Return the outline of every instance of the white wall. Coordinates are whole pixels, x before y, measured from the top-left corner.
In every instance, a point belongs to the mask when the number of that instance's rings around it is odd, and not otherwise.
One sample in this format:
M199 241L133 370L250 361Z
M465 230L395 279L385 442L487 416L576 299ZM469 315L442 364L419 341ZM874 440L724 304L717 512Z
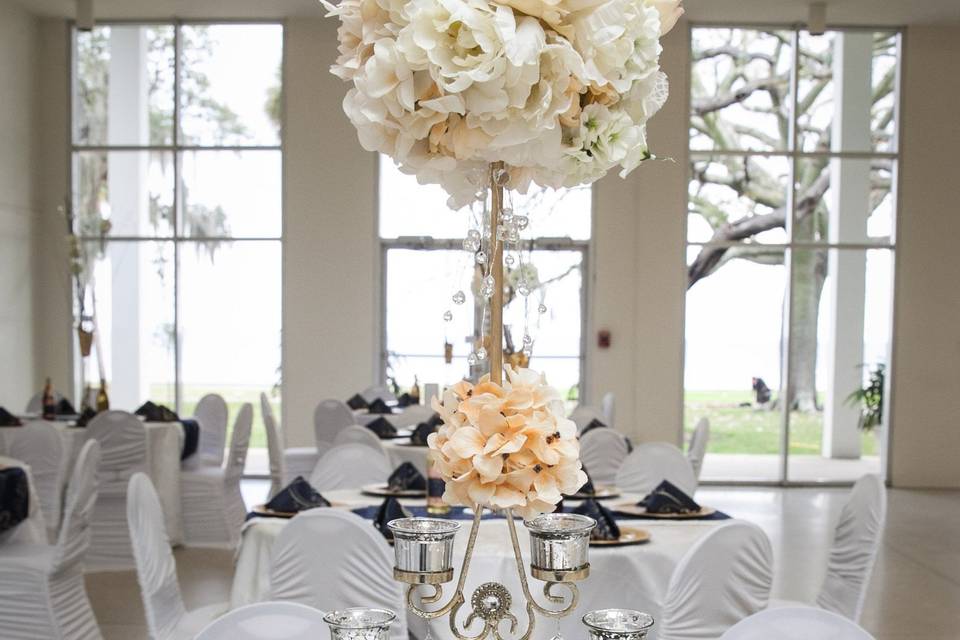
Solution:
M37 206L35 190L35 161L33 137L35 131L34 88L38 32L36 19L15 3L0 3L0 139L0 277L0 372L0 404L11 411L20 411L35 389L33 351L34 322L33 277L31 250Z

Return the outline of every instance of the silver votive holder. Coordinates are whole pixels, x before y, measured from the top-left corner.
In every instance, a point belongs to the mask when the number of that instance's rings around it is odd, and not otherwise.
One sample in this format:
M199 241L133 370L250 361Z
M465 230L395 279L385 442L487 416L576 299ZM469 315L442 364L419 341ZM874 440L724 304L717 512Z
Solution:
M590 533L596 525L596 521L588 516L569 513L552 513L541 515L524 523L530 533L531 563L531 574L537 579L554 582L570 582L585 579L589 574L589 562L588 557Z
M591 640L643 640L654 626L654 618L648 614L637 611L625 609L604 609L590 612L583 616L582 621L587 628Z
M386 609L357 607L332 611L324 616L324 621L329 625L331 640L388 640L390 627L397 617L395 613Z
M460 527L460 523L438 518L415 517L392 520L387 524L393 535L395 556L394 578L400 581L411 584L438 584L450 581L453 577L453 546L455 536Z

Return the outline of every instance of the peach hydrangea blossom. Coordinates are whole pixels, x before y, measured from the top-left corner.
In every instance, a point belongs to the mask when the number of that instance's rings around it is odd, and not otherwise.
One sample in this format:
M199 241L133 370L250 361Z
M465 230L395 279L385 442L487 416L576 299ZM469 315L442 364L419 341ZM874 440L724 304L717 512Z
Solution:
M563 416L563 404L558 392L547 384L541 374L529 369L514 369L507 367L507 380L502 386L492 383L486 375L476 385L463 381L446 390L441 401L435 397L433 407L445 422L428 440L434 462L446 483L444 501L452 505L472 506L477 504L496 509L510 508L525 518L552 511L563 495L576 492L587 480L579 459L579 446L574 423Z

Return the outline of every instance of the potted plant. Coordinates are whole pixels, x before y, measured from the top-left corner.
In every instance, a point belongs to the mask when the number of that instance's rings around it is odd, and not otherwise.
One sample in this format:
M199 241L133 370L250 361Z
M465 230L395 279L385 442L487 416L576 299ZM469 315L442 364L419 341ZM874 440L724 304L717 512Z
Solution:
M879 363L870 370L865 386L852 392L847 398L847 404L856 405L860 407L860 415L858 421L858 427L861 431L879 433L879 429L883 423L884 390L885 386L885 364Z

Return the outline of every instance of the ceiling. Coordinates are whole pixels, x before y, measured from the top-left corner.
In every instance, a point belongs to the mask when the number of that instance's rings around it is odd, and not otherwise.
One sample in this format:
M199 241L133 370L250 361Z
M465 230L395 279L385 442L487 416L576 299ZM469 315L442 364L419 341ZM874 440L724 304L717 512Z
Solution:
M121 19L148 18L278 18L294 16L322 16L325 12L318 0L94 0L96 17ZM835 25L863 25L960 24L960 0L827 0L828 23ZM805 21L809 4L808 0L685 0L687 15L693 22L770 23L795 23ZM34 13L45 16L74 17L75 0L17 0Z

